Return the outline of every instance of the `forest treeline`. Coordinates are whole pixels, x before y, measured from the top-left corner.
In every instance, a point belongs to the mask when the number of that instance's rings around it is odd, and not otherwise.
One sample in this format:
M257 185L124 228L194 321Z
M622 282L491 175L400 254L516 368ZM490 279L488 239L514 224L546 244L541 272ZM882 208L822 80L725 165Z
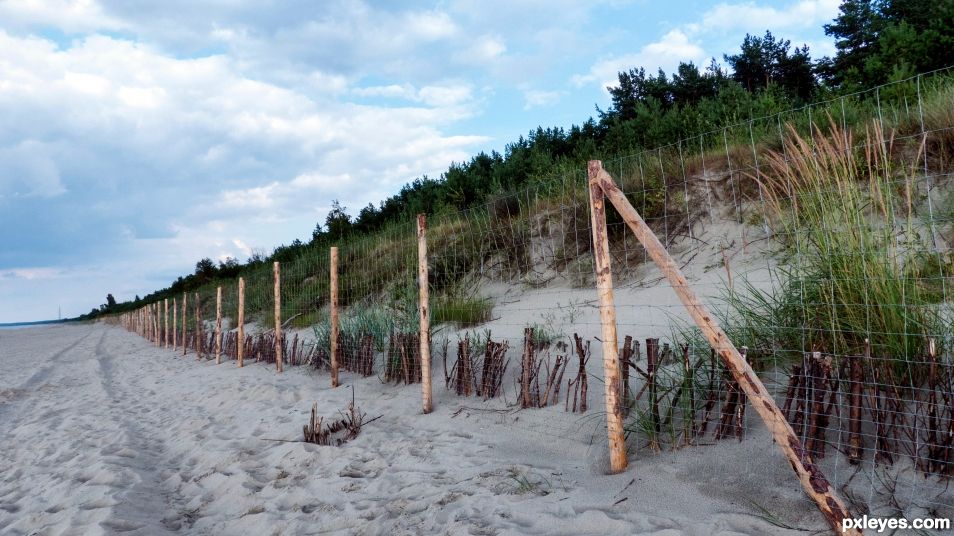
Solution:
M480 205L568 171L580 170L587 160L631 154L753 118L771 115L814 101L830 98L954 65L954 0L848 0L841 4L838 16L823 29L835 41L836 55L814 59L807 45L798 46L767 31L762 35L746 35L736 53L728 54L704 67L682 61L672 74L659 69L654 74L638 66L618 74L618 84L607 88L612 102L606 111L596 107L596 116L570 128L539 127L505 146L503 152L481 152L466 162L452 164L439 178L423 176L405 185L399 192L375 205L364 206L353 217L337 200L324 220L317 222L310 239L276 247L271 255L255 254L244 264L230 258L217 263L206 257L197 262L194 273L180 277L169 287L121 304L112 300L80 318L127 311L163 298L176 296L218 279L229 279L273 261L288 261L355 236L372 234L397 221L409 221L415 214L457 211Z

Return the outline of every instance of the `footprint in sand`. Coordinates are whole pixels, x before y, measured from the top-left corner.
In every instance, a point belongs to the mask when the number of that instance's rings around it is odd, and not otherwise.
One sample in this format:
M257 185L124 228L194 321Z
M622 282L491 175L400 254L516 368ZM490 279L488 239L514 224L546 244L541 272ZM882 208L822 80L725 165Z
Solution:
M16 504L0 504L0 509L9 513L12 514L19 512L22 508Z
M383 462L370 458L353 461L339 471L339 476L345 478L354 478L358 479L371 478L375 478L379 476L384 469L379 465Z

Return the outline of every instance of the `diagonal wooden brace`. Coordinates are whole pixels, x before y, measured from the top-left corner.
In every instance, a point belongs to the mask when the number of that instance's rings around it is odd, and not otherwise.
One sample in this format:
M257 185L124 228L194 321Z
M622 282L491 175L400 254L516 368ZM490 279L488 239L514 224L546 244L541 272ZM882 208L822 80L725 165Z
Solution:
M668 280L681 301L710 344L718 353L772 434L777 444L789 461L807 495L813 500L836 533L862 536L861 530L852 528L844 531L842 521L852 517L842 500L837 496L825 476L814 462L763 384L692 289L676 263L617 186L611 176L603 169L601 161L593 160L588 163L588 172L591 189L597 184L619 213Z

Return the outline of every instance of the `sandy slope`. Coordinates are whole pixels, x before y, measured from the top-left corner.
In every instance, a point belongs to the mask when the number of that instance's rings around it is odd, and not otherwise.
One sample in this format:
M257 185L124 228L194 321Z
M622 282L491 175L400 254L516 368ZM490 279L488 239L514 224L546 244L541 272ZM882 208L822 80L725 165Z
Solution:
M331 391L326 376L296 368L278 376L270 368L252 363L243 369L172 355L119 328L99 325L50 327L0 332L0 519L0 534L325 534L775 534L783 531L759 519L743 498L749 496L805 527L818 528L818 519L772 453L769 439L756 435L742 444L697 448L635 461L635 468L623 475L603 476L598 414L582 420L555 408L518 412L505 411L503 401L488 403L450 396L439 386L433 415L419 413L419 388L382 385L376 378L354 379L346 375L344 387ZM371 416L385 415L367 426L359 438L341 448L266 440L299 438L312 400L327 414L345 406L351 396L350 385L354 385L359 406ZM781 488L753 489L763 478L782 481ZM757 477L749 474L748 465L763 460L769 464Z

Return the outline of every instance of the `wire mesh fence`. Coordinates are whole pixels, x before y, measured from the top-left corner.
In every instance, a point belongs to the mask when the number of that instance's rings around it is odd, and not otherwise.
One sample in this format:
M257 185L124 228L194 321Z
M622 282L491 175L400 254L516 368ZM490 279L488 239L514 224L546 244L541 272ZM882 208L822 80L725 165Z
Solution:
M677 262L692 290L702 298L771 395L807 453L855 511L920 510L953 516L954 497L947 487L954 468L954 350L950 273L954 207L954 83L950 72L942 71L733 125L602 164L629 201ZM428 300L420 302L418 224L412 217L373 235L346 238L338 245L335 263L329 250L312 251L280 266L277 297L275 267L263 263L243 270L241 300L238 280L217 281L174 298L171 328L165 326L165 304L151 304L123 319L127 326L160 345L174 338L180 352L221 360L312 368L344 381L377 381L397 397L474 406L496 411L530 410L505 425L551 437L606 445L604 391L616 392L629 451L648 453L768 437L736 377L693 323L684 306L618 212L608 208L606 229L619 339L619 385L605 385L597 276L586 170L581 169L463 211L429 215L426 232ZM430 329L421 332L422 311Z

